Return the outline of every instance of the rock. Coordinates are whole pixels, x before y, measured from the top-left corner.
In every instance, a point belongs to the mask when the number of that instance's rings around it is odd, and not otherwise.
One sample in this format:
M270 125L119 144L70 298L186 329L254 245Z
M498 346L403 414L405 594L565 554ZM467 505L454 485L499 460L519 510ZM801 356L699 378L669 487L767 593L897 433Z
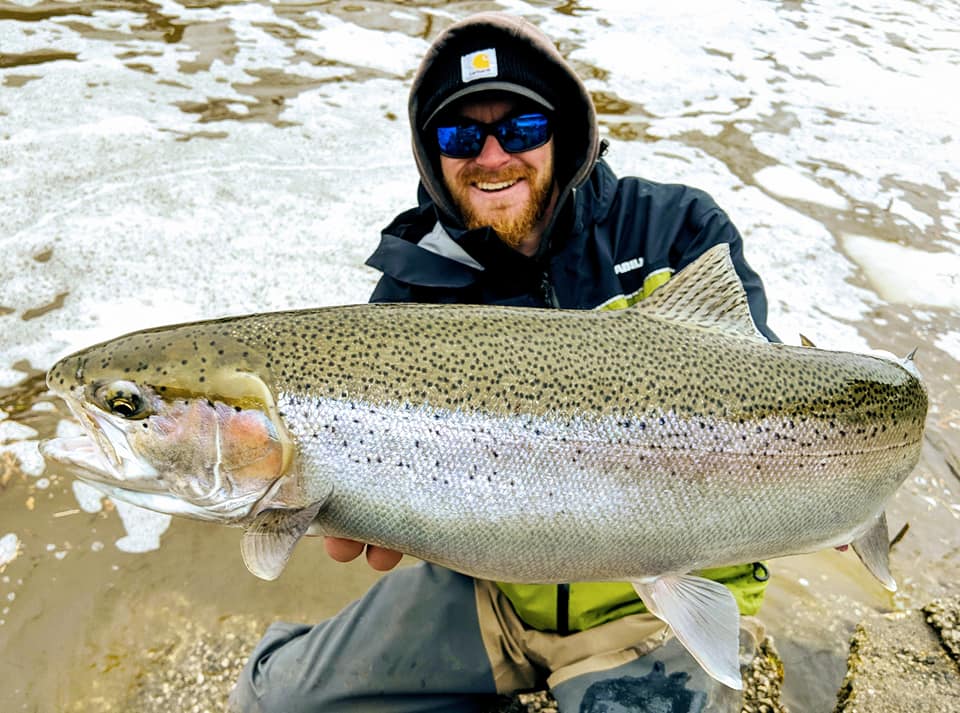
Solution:
M776 649L772 638L767 636L761 644L757 654L749 666L742 670L744 685L744 693L742 709L743 713L788 713L781 700L781 692L784 676L783 664Z
M923 611L926 615L926 621L936 630L943 646L954 660L960 665L960 594L946 599L938 599L923 607Z
M847 674L838 696L838 701L834 713L901 713L905 711L960 711L960 670L956 660L951 659L946 642L942 642L939 632L946 631L956 652L956 628L960 597L951 600L934 602L923 609L872 615L859 624L851 640ZM928 625L928 617L939 624Z

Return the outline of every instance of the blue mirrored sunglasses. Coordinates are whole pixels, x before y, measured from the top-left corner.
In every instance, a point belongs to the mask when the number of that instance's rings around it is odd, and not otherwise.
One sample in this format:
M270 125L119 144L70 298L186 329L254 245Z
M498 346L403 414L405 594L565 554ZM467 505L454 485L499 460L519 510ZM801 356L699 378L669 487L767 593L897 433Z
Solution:
M436 133L440 151L443 155L453 158L475 158L481 151L487 136L492 135L496 138L503 150L509 153L516 153L528 151L543 145L551 138L551 123L549 118L541 113L528 113L506 118L490 124L465 120L455 125L436 127Z

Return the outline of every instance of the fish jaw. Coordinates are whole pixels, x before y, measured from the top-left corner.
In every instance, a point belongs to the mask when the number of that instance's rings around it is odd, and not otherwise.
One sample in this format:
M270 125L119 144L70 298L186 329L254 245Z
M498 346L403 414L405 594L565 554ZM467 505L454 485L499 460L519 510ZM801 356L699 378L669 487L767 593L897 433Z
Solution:
M48 439L41 442L40 451L48 459L71 466L73 475L106 496L160 513L228 524L241 524L250 512L255 501L224 501L214 508L198 505L167 492L161 479L147 477L146 470L137 478L124 477L111 460L106 457L102 445L88 434L80 436Z
M93 438L85 434L79 436L48 439L41 441L40 450L45 457L55 461L73 466L87 474L97 474L104 478L119 479L112 462L104 457L104 453Z

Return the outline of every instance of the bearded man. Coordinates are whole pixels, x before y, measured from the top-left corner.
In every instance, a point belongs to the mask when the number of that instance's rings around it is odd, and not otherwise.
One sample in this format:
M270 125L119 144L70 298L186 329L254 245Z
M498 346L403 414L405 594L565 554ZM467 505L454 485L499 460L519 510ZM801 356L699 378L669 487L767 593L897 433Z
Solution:
M726 242L759 331L776 340L766 324L766 302L760 280L744 261L742 239L724 212L703 191L631 177L618 179L603 160L594 106L584 85L547 38L521 18L492 13L476 15L451 26L437 38L424 58L412 86L409 105L413 150L421 179L418 206L398 216L382 233L380 245L366 263L383 272L371 302L480 303L544 308L617 309L637 303L712 246ZM314 625L274 624L255 650L230 699L237 711L365 711L388 712L489 710L498 694L549 686L563 711L631 710L670 711L739 710L737 698L709 676L646 608L629 583L511 584L475 580L434 565L423 563L387 574L364 597L330 620ZM764 564L750 563L700 573L729 587L750 631L769 576ZM326 538L327 552L343 562L365 553L375 570L392 570L401 554L350 540Z

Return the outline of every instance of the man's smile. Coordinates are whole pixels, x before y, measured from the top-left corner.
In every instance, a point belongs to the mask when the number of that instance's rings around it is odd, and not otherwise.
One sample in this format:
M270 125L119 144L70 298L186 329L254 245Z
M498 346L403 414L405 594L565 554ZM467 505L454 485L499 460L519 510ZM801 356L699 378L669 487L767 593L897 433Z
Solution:
M480 181L473 183L474 187L485 192L498 192L509 188L517 184L520 179L512 179L510 180L496 182L486 181Z

